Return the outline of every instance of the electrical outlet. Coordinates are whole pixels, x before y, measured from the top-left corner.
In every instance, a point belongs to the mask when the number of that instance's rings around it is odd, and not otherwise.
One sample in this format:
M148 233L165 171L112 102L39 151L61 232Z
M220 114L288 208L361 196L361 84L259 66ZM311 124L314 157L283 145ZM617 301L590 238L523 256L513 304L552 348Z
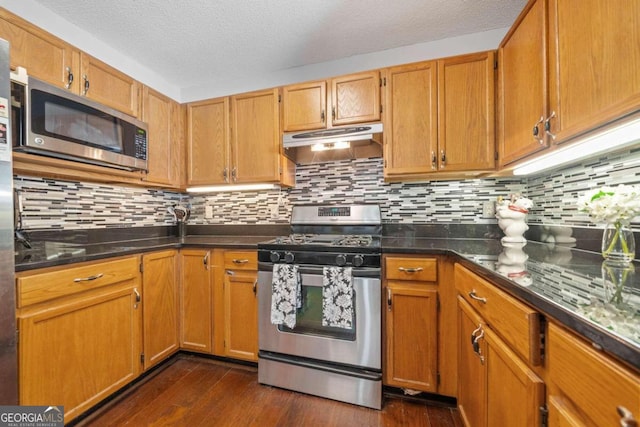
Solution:
M483 203L482 218L488 219L489 218L495 218L496 210L496 206L494 201L485 201Z
M206 205L205 208L205 219L212 219L213 217L213 210L212 206L208 205Z

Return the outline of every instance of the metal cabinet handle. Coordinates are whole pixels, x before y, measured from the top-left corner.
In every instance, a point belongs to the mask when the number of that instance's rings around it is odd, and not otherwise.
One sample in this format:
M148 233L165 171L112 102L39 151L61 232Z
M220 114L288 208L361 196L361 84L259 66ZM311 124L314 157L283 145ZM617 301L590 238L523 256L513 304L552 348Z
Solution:
M634 418L633 413L626 408L622 406L618 406L616 409L621 418L620 419L620 423L621 427L638 427L638 421Z
M443 150L441 150L441 167L444 168L446 164L446 158L445 151Z
M391 311L392 307L392 296L391 291L388 287L387 289L387 303L388 311Z
M222 175L225 183L228 183L229 181L228 173L228 169L225 167L223 170Z
M67 83L65 84L65 88L69 90L74 80L74 76L70 67L66 67L67 75Z
M208 251L203 258L203 265L204 265L206 270L210 269L209 268L209 264L208 266L209 261L209 257L210 253Z
M555 111L552 111L551 115L544 121L544 125L545 133L549 136L554 140L556 139L556 135L550 132L551 128L550 120L555 117L556 117L556 115Z
M134 288L133 290L135 295L135 299L136 303L140 303L141 301L141 296L137 288Z
M233 167L231 171L231 177L233 182L235 183L237 180L237 172L236 167Z
M481 302L485 304L487 303L487 299L483 297L478 297L474 288L472 291L467 294L473 299L477 301Z
M103 277L103 273L101 273L83 278L76 278L75 277L74 282L78 282L91 281L98 279L102 277Z
M336 116L336 108L334 105L332 108L332 119L335 120Z
M90 85L88 78L87 74L83 75L84 84L83 95L87 95L88 91L89 91Z
M532 132L533 137L535 138L540 145L544 145L544 140L543 138L539 136L540 132L539 125L543 123L544 121L544 116L540 116L540 119L534 124Z
M412 267L408 268L402 267L398 267L398 270L402 272L409 273L409 274L423 271L423 268L421 267Z
M235 264L245 264L249 262L249 260L247 259L234 259L231 261Z
M432 151L431 154L431 160L432 168L433 170L437 169L437 157L435 151Z
M257 294L257 283L258 283L257 279L256 279L253 284L253 291L255 297Z
M324 108L321 112L321 120L323 124L325 121L325 111Z

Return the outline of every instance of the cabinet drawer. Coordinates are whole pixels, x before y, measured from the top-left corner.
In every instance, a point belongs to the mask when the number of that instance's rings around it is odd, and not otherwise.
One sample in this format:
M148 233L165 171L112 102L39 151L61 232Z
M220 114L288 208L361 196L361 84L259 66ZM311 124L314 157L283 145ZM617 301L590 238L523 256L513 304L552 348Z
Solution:
M17 277L17 307L22 307L110 285L133 279L139 275L139 260L137 256L124 259L86 264L81 266L66 268L59 268L39 273L26 273Z
M257 251L225 251L224 258L224 265L225 269L242 270L257 270Z
M548 364L550 383L550 395L555 395L554 401L565 403L565 410L575 418L588 420L587 424L602 426L621 425L621 418L617 411L617 407L623 407L632 413L636 420L640 420L640 375L628 370L599 352L577 337L550 322L548 336Z
M385 275L386 279L395 280L424 281L434 282L437 281L437 258L404 257L385 257Z
M539 313L505 293L489 282L481 278L461 265L455 264L455 286L461 295L484 319L493 330L526 360L535 366L541 364L540 347L540 324Z

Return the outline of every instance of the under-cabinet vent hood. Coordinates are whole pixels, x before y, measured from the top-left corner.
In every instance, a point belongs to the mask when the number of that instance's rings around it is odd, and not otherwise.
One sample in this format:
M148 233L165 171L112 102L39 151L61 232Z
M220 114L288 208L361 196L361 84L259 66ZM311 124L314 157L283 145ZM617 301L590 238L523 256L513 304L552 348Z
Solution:
M382 157L382 135L383 127L382 123L372 123L352 126L337 127L326 129L310 131L283 133L283 146L285 154L297 163L308 163L366 157Z

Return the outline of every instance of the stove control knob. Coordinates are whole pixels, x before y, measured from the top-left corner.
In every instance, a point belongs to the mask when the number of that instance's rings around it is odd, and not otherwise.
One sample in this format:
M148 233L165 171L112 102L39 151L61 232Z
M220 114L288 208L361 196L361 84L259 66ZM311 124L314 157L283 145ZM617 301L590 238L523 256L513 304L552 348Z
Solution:
M340 254L336 256L336 263L338 266L342 266L346 265L347 261L346 255L342 254Z
M270 261L274 263L278 262L280 259L280 255L279 253L275 251L271 251L270 254Z
M353 265L356 267L361 267L364 263L364 259L362 255L355 255L353 258Z
M285 256L284 259L286 263L292 263L294 260L294 254L290 252L285 252Z

